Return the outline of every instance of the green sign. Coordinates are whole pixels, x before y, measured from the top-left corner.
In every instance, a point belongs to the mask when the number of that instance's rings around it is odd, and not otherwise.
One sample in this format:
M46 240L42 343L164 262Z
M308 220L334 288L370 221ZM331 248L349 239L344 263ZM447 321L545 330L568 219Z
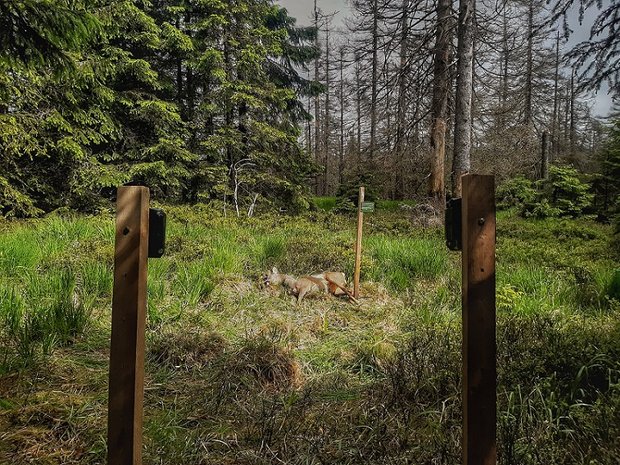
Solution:
M374 212L375 208L375 203L373 202L362 202L362 212L367 213L369 213Z

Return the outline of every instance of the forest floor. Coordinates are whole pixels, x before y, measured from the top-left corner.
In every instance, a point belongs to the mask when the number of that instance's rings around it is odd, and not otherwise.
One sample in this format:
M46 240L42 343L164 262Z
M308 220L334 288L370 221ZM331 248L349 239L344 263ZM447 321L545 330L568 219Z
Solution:
M279 214L237 219L200 206L190 208L168 207L167 255L149 261L147 344L144 414L144 464L454 464L460 461L461 408L460 379L460 254L446 250L442 230L412 221L409 209L387 208L366 216L360 305L330 296L308 297L300 306L283 291L262 289L261 276L273 267L296 276L332 269L353 275L355 218L321 210L294 217ZM611 464L620 462L620 262L612 246L612 229L588 219L523 220L510 212L499 212L497 229L498 444L500 464L543 464L560 463ZM95 216L50 215L40 220L0 223L0 464L105 464L108 369L114 228L112 214Z

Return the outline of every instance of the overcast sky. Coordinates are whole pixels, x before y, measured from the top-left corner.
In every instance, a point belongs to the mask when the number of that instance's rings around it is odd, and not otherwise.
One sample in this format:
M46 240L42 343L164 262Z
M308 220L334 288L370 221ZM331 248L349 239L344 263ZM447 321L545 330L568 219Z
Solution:
M288 10L290 15L296 18L299 25L310 25L312 18L313 0L275 0ZM583 40L587 40L590 26L599 11L594 8L585 11L584 26L579 26L576 14L574 20L569 22L574 31L574 33L569 40L568 47ZM345 0L317 0L318 7L325 13L332 13L338 11L339 13L334 22L335 27L342 25L343 18L348 14L349 10ZM597 116L606 116L611 106L611 96L607 94L607 86L605 85L593 99L593 113Z

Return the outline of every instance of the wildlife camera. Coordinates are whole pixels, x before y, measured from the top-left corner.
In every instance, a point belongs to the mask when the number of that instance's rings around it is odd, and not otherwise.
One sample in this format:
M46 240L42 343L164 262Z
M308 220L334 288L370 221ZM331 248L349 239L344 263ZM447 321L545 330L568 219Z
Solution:
M165 249L166 221L166 215L162 209L149 208L149 224L148 247L148 258L159 258L163 256Z
M461 223L462 213L462 198L452 198L447 201L445 212L445 228L446 244L449 249L454 251L458 251L462 250L462 227Z

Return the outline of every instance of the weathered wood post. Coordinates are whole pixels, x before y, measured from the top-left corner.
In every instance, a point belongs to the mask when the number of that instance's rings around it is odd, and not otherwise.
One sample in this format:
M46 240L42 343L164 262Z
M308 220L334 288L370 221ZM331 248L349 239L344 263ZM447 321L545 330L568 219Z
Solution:
M114 267L114 278L110 359L108 417L108 465L141 465L144 368L144 346L147 288L147 269L149 226L149 188L138 186L127 186L118 188Z
M359 287L361 263L361 250L362 244L363 222L363 215L362 206L364 202L365 188L363 187L359 187L358 203L357 232L355 250L355 258L354 281L354 298L359 299Z
M496 465L496 347L495 252L496 230L494 187L494 176L466 175L462 179L462 285L463 379L463 436L462 441L464 465Z

